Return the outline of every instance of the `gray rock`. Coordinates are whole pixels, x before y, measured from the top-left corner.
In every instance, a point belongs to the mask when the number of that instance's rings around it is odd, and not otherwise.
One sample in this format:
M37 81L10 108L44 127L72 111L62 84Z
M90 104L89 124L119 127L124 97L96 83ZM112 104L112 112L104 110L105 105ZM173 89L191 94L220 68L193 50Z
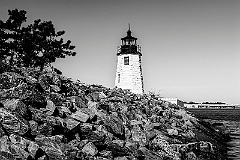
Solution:
M81 110L78 110L78 111L72 114L71 116L72 118L81 122L87 122L87 121L90 117L90 116Z
M47 154L50 159L55 159L60 160L64 158L64 154L60 147L62 139L63 139L63 136L59 135L55 135L57 136L46 137L44 136L40 137L36 137L35 140L36 142L43 151Z
M98 152L97 148L95 146L92 142L87 143L84 147L83 146L82 152L92 156L95 156Z
M67 118L63 121L66 123L66 127L69 131L73 132L71 133L73 134L79 130L80 128L80 122L71 118Z
M55 104L50 100L47 100L46 110L47 110L46 114L50 116L51 115L53 114L56 108Z
M26 133L29 129L28 125L26 124L22 121L12 114L11 114L6 110L4 108L0 108L0 118L1 124L4 129L5 130L6 130L8 134L17 133L20 135L22 135Z
M111 115L106 117L104 120L104 124L109 132L113 133L114 134L118 137L120 137L120 138L124 136L125 132L125 128L121 120L116 116L112 114Z

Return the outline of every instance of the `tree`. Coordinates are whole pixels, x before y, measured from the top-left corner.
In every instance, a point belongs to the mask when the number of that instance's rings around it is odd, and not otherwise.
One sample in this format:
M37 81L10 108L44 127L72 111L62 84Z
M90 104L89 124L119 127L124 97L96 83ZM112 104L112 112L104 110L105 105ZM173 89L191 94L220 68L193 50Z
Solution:
M42 21L39 19L35 20L33 24L30 24L23 28L23 23L27 21L26 11L22 10L18 11L16 8L15 10L9 11L9 17L6 22L0 21L0 36L1 54L0 58L1 62L6 63L12 66L39 67L42 69L47 64L54 62L58 58L64 58L67 56L75 56L76 52L71 51L76 47L71 45L71 41L64 42L63 38L59 38L66 32L64 31L60 31L56 32L53 23L50 21Z
M14 59L18 59L18 49L20 48L20 44L22 39L20 34L21 32L21 27L24 21L25 23L27 18L25 17L26 11L20 10L22 11L18 11L17 9L14 10L10 10L8 11L9 15L8 21L4 22L0 20L0 42L1 50L0 48L1 53L0 54L0 58L1 62L9 63L9 65L13 65L14 63Z

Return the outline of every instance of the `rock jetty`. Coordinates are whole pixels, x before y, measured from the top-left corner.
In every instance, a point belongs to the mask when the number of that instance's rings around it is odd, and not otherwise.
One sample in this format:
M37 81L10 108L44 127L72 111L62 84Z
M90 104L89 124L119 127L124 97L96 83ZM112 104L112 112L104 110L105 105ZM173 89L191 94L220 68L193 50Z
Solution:
M35 68L19 68L0 74L0 160L85 160L83 159L99 160L203 160L207 159L212 160L221 160L225 159L223 154L225 150L224 143L226 137L218 130L213 128L209 123L199 120L178 106L161 100L156 95L152 94L137 95L117 88L110 89L99 85L87 85L78 81L75 82L68 78L62 75L60 71L48 66L42 71Z

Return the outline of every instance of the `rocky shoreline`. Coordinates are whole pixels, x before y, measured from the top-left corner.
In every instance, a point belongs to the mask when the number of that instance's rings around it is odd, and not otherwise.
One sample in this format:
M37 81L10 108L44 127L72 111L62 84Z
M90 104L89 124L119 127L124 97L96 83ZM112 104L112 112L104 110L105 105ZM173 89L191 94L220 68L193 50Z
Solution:
M224 127L220 124L216 124L200 120L191 115L186 111L178 106L161 100L155 94L136 95L124 90L115 88L111 89L98 85L87 85L78 81L74 82L70 79L65 77L57 70L49 66L42 71L31 68L19 68L0 74L0 118L1 122L0 129L0 159L5 160L18 160L22 159L31 160L81 160L85 159L108 160L126 160L130 159L151 160L224 160L226 151L225 143L229 138L228 133L224 131Z

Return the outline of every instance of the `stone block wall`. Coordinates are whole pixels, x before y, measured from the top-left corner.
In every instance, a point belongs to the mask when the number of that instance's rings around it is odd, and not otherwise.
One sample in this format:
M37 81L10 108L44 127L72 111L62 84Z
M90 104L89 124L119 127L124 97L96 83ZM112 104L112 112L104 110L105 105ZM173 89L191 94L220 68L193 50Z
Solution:
M143 86L143 80L141 64L141 56L138 54L122 54L117 57L117 66L115 82L115 86L119 88L125 89L129 89L132 92L138 94L143 94L144 91ZM129 57L129 65L124 65L124 57Z

